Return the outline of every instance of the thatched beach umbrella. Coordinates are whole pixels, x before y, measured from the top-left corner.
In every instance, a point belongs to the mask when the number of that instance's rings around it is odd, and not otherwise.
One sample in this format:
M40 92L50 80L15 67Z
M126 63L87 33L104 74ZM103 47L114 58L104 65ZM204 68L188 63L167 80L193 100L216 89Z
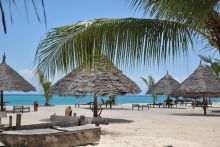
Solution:
M32 91L36 91L35 87L34 87L29 83L20 75L8 65L7 66L6 61L5 63L6 58L5 54L4 54L2 62L0 65L0 84L1 102L1 111L3 111L3 91L21 91L25 92Z
M111 63L109 63L106 59L102 58L99 61L89 69L84 66L83 65L77 68L60 80L53 85L51 89L51 93L54 94L62 96L75 96L77 97L89 95L93 95L94 97L94 117L97 117L98 104L97 100L97 96L110 96L123 95L128 93L132 94L136 94L140 92L140 90L138 86L132 80L127 77L118 69Z
M147 94L165 95L169 98L170 96L173 92L180 84L180 83L173 78L173 77L168 74L168 71L167 74L162 78L154 85L153 84L152 88L147 91ZM169 104L168 107L170 107ZM154 104L153 105L154 107Z
M169 96L173 93L180 84L178 81L177 81L171 76L167 73L164 77L159 80L156 84L152 86L153 87L146 92L149 94L165 95Z
M203 98L203 103L204 115L206 115L207 102L207 98L212 97L220 97L220 78L211 71L211 70L204 66L200 64L198 68L185 80L182 83L175 91L173 94L173 95L185 97L198 98Z

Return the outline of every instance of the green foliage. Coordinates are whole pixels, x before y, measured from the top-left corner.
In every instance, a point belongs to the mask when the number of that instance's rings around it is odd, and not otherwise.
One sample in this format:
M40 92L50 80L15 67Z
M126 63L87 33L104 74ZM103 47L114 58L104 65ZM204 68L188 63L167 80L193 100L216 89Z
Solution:
M133 8L142 9L145 11L145 14L149 14L152 17L154 17L158 19L163 19L177 22L189 25L190 27L197 28L197 29L202 27L203 29L204 23L211 15L212 15L213 11L218 11L220 6L219 0L128 0L128 1Z
M48 106L49 104L49 100L51 99L52 95L50 94L50 90L52 83L46 80L45 76L40 72L38 73L39 83L40 84L44 92L44 95L46 100L45 105Z
M206 62L208 64L207 67L211 69L216 75L220 76L220 60L218 59L213 59L209 56L210 57L206 57L202 55L199 55L199 57L200 57L202 61Z
M12 24L13 22L13 8L19 9L18 6L18 5L23 3L25 10L26 15L28 20L29 20L28 12L28 8L32 8L32 9L35 13L39 22L41 22L41 17L39 11L39 7L41 7L43 12L43 17L46 27L46 16L44 0L0 0L0 11L1 17L3 28L5 33L7 33L7 18L8 16Z
M186 56L190 47L193 47L194 39L201 39L201 37L211 44L211 46L220 50L220 31L219 0L127 0L133 8L143 10L144 13L149 15L152 19L129 18L101 19L97 19L79 22L75 24L54 29L46 35L45 39L40 42L35 57L36 68L48 76L54 76L56 72L67 72L83 63L84 63L89 67L93 61L92 62L92 57L101 55L105 56L114 63L115 61L118 66L126 67L134 67L143 63L146 65L164 63L168 60L177 58L180 56Z
M148 91L155 85L155 81L153 77L150 75L146 78L142 77L140 77L144 82L147 86L148 87ZM156 94L152 94L153 103L155 104L157 101L157 95Z
M54 75L56 71L62 71L70 70L83 63L91 63L92 56L99 56L100 54L104 55L113 62L115 60L117 64L125 67L129 65L131 67L146 61L145 64L150 64L150 61L158 63L167 59L167 57L175 57L180 54L187 55L188 46L192 44L192 39L194 32L186 26L181 24L163 20L145 19L126 18L122 19L98 19L90 21L82 22L69 26L57 28L47 34L46 38L41 41L35 56L35 62L37 65L37 69L49 75Z

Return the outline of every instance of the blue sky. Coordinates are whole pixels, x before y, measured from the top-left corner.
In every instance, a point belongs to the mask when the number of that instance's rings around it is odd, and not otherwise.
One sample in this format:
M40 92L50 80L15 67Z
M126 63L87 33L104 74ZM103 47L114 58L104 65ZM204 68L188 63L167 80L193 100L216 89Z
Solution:
M47 17L47 30L45 28L44 23L40 24L34 14L33 7L29 14L30 19L28 24L24 11L21 5L20 10L14 9L14 20L13 24L9 23L11 21L8 21L8 33L4 34L2 29L0 29L0 55L2 56L3 52L6 52L7 57L6 62L23 76L34 85L38 87L36 79L32 77L34 55L36 51L39 42L44 36L51 28L58 27L75 23L78 21L87 20L97 18L112 18L135 17L143 17L142 12L136 12L132 11L128 5L124 0L45 0L46 9ZM138 84L144 93L146 91L146 87L139 77L142 76L153 75L157 81L158 80L165 75L168 69L170 75L171 75L179 81L182 81L194 71L199 64L200 60L198 56L199 52L202 47L201 42L198 42L194 52L191 51L187 60L181 57L177 60L166 64L162 64L160 67L156 67L152 66L147 68L141 66L136 69L128 70L123 70L126 75L128 76Z

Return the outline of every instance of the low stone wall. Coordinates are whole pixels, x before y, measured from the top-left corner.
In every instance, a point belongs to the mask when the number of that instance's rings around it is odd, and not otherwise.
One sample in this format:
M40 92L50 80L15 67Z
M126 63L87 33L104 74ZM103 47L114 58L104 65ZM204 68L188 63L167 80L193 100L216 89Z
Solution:
M6 145L8 147L66 147L83 145L98 142L100 139L101 132L101 128L99 127L95 127L88 129L82 129L84 128L77 129L77 127L75 127L77 131L69 131L55 130L58 132L48 133L39 133L41 134L36 133L36 129L32 134L30 133L24 133L17 134L16 132L11 134L0 134L0 141ZM45 132L49 132L47 129ZM42 132L42 131L43 130L39 131ZM54 129L49 129L52 130Z

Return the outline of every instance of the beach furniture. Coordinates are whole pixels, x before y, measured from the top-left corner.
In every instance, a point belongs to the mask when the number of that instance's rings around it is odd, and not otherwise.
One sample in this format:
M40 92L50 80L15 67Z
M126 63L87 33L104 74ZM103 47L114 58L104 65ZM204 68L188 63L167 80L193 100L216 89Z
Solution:
M172 95L177 96L193 98L196 100L199 98L202 98L203 104L202 109L203 107L204 115L208 114L207 113L208 101L209 98L219 98L220 96L220 77L215 74L208 68L200 63L200 64L196 70L186 79L182 82L182 83L175 91Z
M147 91L147 94L165 95L167 96L167 102L166 100L164 104L160 103L155 105L156 104L150 104L150 107L154 106L152 107L158 106L160 109L161 105L163 108L168 107L168 108L173 106L170 96L171 98L172 94L180 84L178 81L176 81L173 77L168 74L168 71L167 74L162 78L155 84L152 87L152 88Z
M140 105L138 104L132 104L132 111L136 106L138 109L139 111Z
M105 105L106 109L107 108L109 104L111 110L112 106L112 101L110 100L106 100L105 102L103 98L101 99L102 103L101 105Z
M18 112L22 112L23 113L25 111L30 112L30 107L26 106L13 106L13 113Z
M92 64L96 63L98 64L92 65L91 64L91 68L86 68L86 64L82 64L64 77L56 82L51 88L50 91L53 94L60 96L74 96L78 98L83 97L88 95L92 95L93 97L93 109L92 107L94 117L98 117L98 113L102 112L98 110L98 96L108 96L108 97L120 95L124 95L129 93L132 94L137 94L141 92L140 89L136 83L135 83L129 78L123 74L121 70L120 70L116 67L114 65L111 61L104 56L94 56L94 59Z
M160 103L156 103L152 104L154 103L148 105L150 106L148 107L152 108L153 107L154 109L155 106L160 108L164 106L164 104Z
M6 63L6 57L4 53L2 63L0 65L0 81L4 81L5 82L0 82L0 92L1 102L0 100L1 106L1 111L4 111L4 100L3 96L4 96L3 92L6 91L21 91L25 92L32 91L36 91L35 87L33 86L28 82L20 75L13 69L8 65Z
M141 104L143 105L137 104L132 104L132 109L133 111L135 107L137 107L139 111L140 107L143 111L144 108L147 108L149 111L149 106L150 108L149 104Z
M87 106L88 105L91 110L93 103L94 102L89 102L87 103L83 103L79 104L81 103L77 103L76 102L75 107L78 107L79 109L80 105L84 105Z

